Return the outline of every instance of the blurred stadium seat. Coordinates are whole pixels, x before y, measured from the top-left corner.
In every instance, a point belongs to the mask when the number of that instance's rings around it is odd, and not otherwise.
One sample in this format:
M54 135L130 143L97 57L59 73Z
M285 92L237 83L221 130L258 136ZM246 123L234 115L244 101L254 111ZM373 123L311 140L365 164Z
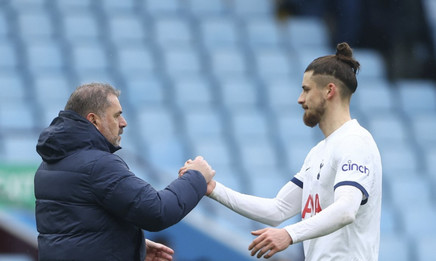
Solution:
M288 51L281 48L262 48L253 51L254 57L253 56L257 74L260 79L265 82L269 82L273 81L277 79L283 79L290 78L299 77L297 71L296 64L288 53ZM288 85L286 89L298 90L298 85L294 86ZM296 100L291 101L296 103ZM266 89L270 88L268 86Z
M147 31L140 18L129 13L125 14L119 15L114 15L108 22L109 33L112 41L120 48L128 43L146 44L145 40L150 38L150 32ZM122 3L126 1L105 1L103 2ZM118 6L114 6L113 8L117 7Z
M216 15L220 15L226 12L227 7L226 6L226 2L221 0L210 0L206 1L200 0L187 0L187 8L192 15L198 17L198 18L211 16Z
M62 45L55 41L51 39L46 39L44 40L35 40L27 44L27 58L28 66L30 70L34 75L38 75L45 72L49 71L56 72L61 72L66 69L66 61L65 57L63 53Z
M210 61L212 73L217 79L225 79L231 77L242 77L247 75L249 71L247 61L245 58L243 50L240 48L225 48L221 49L211 50L210 57Z
M259 17L264 16L268 17L272 14L274 9L273 2L266 0L239 0L237 1L232 1L232 8L233 12L237 17L244 18Z
M67 0L65 1L60 1L56 2L57 6L58 9L61 14L72 12L74 13L82 11L86 11L90 10L94 1L90 0ZM43 3L43 0L39 0L36 2L40 2ZM34 2L32 1L26 1L29 2Z
M24 132L23 134L19 134L9 133L3 134L3 145L6 152L2 161L11 164L39 164L41 160L40 156L36 152L36 145L38 140L38 136L34 133L30 132Z
M96 19L96 16L91 13L91 11L73 12L67 11L62 17L62 22L63 27L61 31L64 36L66 40L72 43L80 43L88 41L97 41L101 36L102 30L100 30L98 23ZM65 2L71 2L70 0ZM65 1L60 1L61 3ZM68 8L64 10L69 10Z
M5 102L21 102L25 101L26 97L26 89L24 85L23 80L18 73L14 72L12 73L8 71L4 72L3 70L0 74L0 86L8 86L8 91L3 92L1 96L0 95L0 100L2 103Z
M402 144L406 143L409 137L409 134L406 123L403 119L401 114L397 113L392 113L381 111L377 112L379 113L373 115L368 120L368 125L374 138L378 145L382 147L397 144Z
M168 16L157 17L154 21L154 36L158 45L162 48L181 47L190 47L194 42L194 38L191 26L189 21L185 19L180 15L178 16ZM159 0L154 2L160 2Z
M422 113L427 113L429 112L434 114L436 110L436 84L430 81L418 80L400 80L395 83L396 85L399 101L401 104L402 111L407 115L411 117L414 117Z
M167 15L174 14L178 14L181 9L182 4L181 1L177 0L169 0L165 1L155 0L148 0L143 2L145 11L148 14L155 16Z
M359 76L364 77L369 77L379 79L386 79L387 76L386 69L384 62L384 59L381 54L374 50L368 49L364 49L355 48L353 51L353 56L359 61L361 68L360 66Z
M110 0L106 0L101 2L102 6L102 8L110 16L119 14L120 13L130 13L128 14L134 13L135 9L139 6L137 6L137 2L134 0L126 0L122 1ZM135 29L132 30L135 31Z
M164 106L150 106L144 105L138 108L137 119L138 121L139 133L143 139L147 141L160 140L165 140L165 139L176 135L176 124L173 119L174 113L171 109Z
M418 177L414 178L409 176L398 177L390 180L389 185L391 189L391 193L390 197L395 207L407 216L409 212L415 211L420 208L424 209L431 205L432 197L431 186L429 180L425 177ZM414 193L403 193L408 190ZM419 212L412 215L420 215ZM418 224L414 226L420 226ZM414 230L410 230L411 233Z
M410 123L413 134L413 136L420 148L424 150L424 153L429 149L436 147L436 136L434 131L436 130L436 113L430 111L422 112L417 114L410 118Z
M358 76L358 87L355 94L354 93L353 102L357 103L358 109L370 117L376 113L386 113L390 114L395 112L396 109L398 109L397 100L394 96L395 89L394 89L386 78L361 77L360 73Z
M2 58L0 61L0 68L2 68L2 70L12 70L16 68L18 64L19 63L18 58L14 44L11 40L7 39L2 39L4 40L0 40L0 54Z
M246 41L247 41L249 47L255 50L258 49L272 49L274 50L284 46L283 32L283 28L274 20L273 20L268 16L264 17L256 17L245 20Z
M124 44L118 48L116 56L117 66L122 75L127 78L140 76L147 77L152 77L157 73L159 66L154 54L153 49L147 45L139 44Z
M328 30L325 23L320 19L312 17L295 17L288 20L287 25L288 36L288 40L292 47L298 50L303 47L319 47L323 49L327 47L329 42ZM320 56L315 54L311 59L319 57ZM324 52L323 56L327 54L331 52ZM310 63L304 63L306 66ZM308 34L311 37L307 37Z
M85 45L79 44L74 46L72 50L73 67L77 73L81 74L89 72L97 72L95 71L101 72L105 71L109 68L110 64L108 61L104 48L98 44L86 44Z
M49 39L53 37L55 32L54 27L55 26L52 22L49 14L46 9L40 8L34 8L30 9L26 9L22 11L18 14L18 24L20 35L25 41L31 41L43 39Z
M235 110L230 116L230 124L231 132L235 138L237 143L244 144L259 142L263 142L269 139L269 130L270 126L268 123L268 118L265 116L263 111L258 109L252 108L245 108L243 109Z
M219 88L221 95L221 101L225 108L230 110L234 110L250 108L255 108L258 103L258 93L256 89L256 84L254 80L243 76L241 77L236 76L234 77L230 76L228 77L224 77L218 81Z
M298 104L298 99L302 91L301 86L302 77L298 76L293 77L289 75L282 77L277 77L264 82L263 87L265 94L265 99L268 105L272 110L277 115L288 113L294 113L298 114L303 112L301 105ZM303 114L299 114L301 120L302 115Z
M236 48L242 44L241 28L238 25L238 23L234 17L230 16L221 16L215 15L210 17L207 16L200 19L199 30L201 41L202 43L208 51L212 51L218 48Z
M0 104L0 126L2 126L2 132L19 132L20 130L25 131L32 131L36 124L36 120L32 113L33 109L31 105L27 103L23 100L17 100L13 101L7 101Z
M380 241L380 250L379 259L380 261L384 260L389 261L407 261L411 260L412 253L411 255L410 245L409 241L405 238L396 234L390 234L386 235L382 235Z
M191 75L195 76L198 75L204 75L203 66L198 52L192 48L188 47L182 48L177 47L173 48L168 48L164 50L162 54L163 58L164 68L168 76L176 81L182 76Z
M430 261L434 260L435 254L435 252L436 240L434 236L425 236L417 239L416 246L417 260L424 261Z
M128 104L136 109L140 108L144 104L151 106L163 106L168 98L166 85L162 78L156 75L141 75L141 73L137 73L125 79L125 92L124 92L128 99Z

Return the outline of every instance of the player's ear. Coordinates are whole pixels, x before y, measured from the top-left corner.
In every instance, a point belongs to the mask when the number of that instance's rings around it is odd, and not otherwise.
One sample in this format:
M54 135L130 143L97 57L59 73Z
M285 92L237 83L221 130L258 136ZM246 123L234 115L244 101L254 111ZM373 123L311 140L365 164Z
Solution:
M90 122L98 129L99 129L100 121L100 120L97 114L93 113L88 113L88 116L87 114L86 119Z
M326 87L326 97L327 99L331 99L335 95L338 90L337 91L337 86L333 83L329 83Z

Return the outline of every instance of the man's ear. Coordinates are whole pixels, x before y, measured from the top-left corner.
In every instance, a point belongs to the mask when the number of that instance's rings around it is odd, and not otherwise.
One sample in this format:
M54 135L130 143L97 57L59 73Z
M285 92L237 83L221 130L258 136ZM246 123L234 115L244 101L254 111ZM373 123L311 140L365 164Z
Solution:
M88 113L87 117L85 118L90 122L98 129L100 128L98 127L100 124L99 125L100 121L99 116L94 113Z
M338 90L337 91L337 86L333 83L329 83L326 88L326 98L329 99L333 98L336 93Z

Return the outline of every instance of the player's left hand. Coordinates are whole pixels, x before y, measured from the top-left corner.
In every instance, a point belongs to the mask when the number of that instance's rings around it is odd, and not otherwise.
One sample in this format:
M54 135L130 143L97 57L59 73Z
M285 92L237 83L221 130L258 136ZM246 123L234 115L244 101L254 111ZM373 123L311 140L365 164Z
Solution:
M169 261L173 260L173 258L174 250L162 244L146 239L146 256L145 261Z
M287 248L292 243L292 239L288 233L285 229L269 228L265 228L255 231L250 232L253 235L258 236L250 245L248 249L251 250L251 256L255 256L258 251L257 258L261 258L264 254L264 258L268 259L278 252L279 252Z

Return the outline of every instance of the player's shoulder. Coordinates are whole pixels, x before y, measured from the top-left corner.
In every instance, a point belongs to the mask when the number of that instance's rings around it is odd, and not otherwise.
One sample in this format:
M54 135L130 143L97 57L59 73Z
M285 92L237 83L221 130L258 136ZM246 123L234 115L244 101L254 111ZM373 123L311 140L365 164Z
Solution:
M332 145L330 145L334 147L334 151L341 153L347 151L354 151L356 150L363 151L361 152L371 150L371 148L376 148L375 142L370 132L356 122L356 123L349 127L339 135L336 136Z
M364 143L373 142L373 138L370 132L365 128L358 123L357 120L353 120L348 127L342 134L340 140L348 142L353 142Z

